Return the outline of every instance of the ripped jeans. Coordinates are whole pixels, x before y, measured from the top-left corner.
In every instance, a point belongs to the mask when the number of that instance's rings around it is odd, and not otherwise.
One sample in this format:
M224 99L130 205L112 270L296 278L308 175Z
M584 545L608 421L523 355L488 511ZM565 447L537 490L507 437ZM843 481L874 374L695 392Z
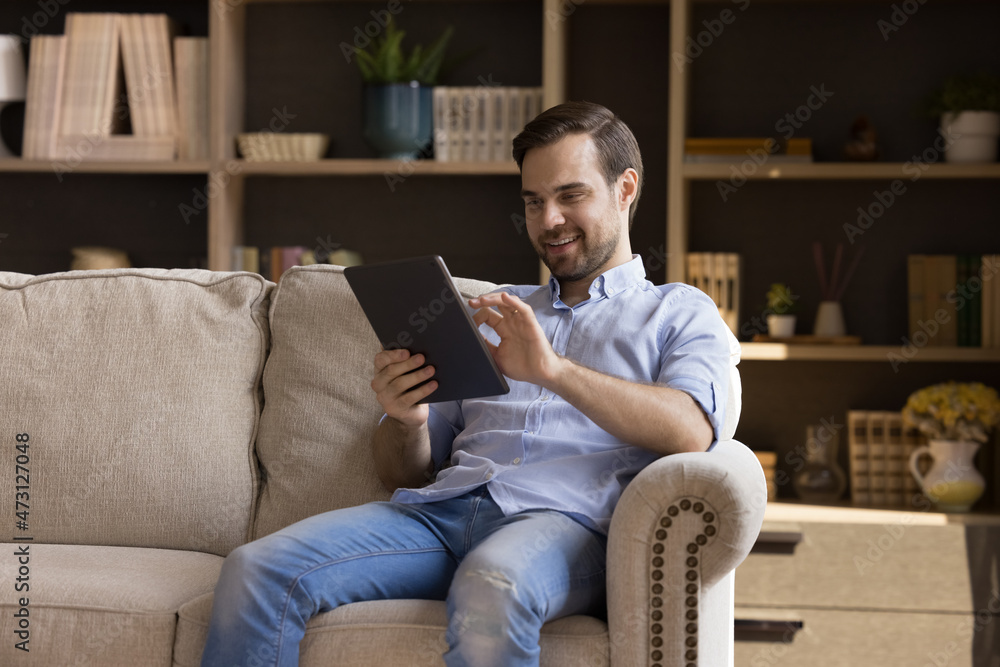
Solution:
M545 621L577 613L604 615L606 539L560 512L547 510L531 511L505 517L484 486L462 496L426 504L374 503L313 516L234 550L225 561L216 587L209 634L202 660L203 667L296 666L307 620L315 615L354 601L390 599L446 599L448 616L446 664L450 666L526 666L539 664L539 631Z

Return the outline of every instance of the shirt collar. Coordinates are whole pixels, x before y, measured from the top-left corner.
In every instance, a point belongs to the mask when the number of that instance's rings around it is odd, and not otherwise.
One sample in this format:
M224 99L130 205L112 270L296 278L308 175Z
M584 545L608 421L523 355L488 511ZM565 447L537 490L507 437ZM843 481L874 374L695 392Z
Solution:
M646 279L646 274L643 261L640 255L633 253L631 261L608 270L596 278L592 283L589 289L591 300L599 296L611 297L635 285L644 283ZM550 276L549 282L550 294L553 303L559 297L560 287L557 279Z

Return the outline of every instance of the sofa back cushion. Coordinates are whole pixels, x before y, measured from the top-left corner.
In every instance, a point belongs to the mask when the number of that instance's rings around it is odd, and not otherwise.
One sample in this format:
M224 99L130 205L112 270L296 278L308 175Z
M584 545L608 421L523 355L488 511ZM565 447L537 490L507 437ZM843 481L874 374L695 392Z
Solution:
M18 532L39 542L190 549L223 555L247 540L258 478L252 448L259 418L261 377L268 339L266 312L271 284L254 274L191 270L123 269L103 271L84 271L35 276L0 272L0 438L10 474L0 475L0 496L14 503L16 485L25 486L26 529ZM13 475L17 434L27 434L28 446L22 455L24 478Z
M373 357L381 347L343 275L343 267L316 265L307 267L293 267L284 274L272 298L270 314L272 345L264 373L265 404L257 446L264 482L255 521L254 537L261 537L313 514L390 497L375 473L370 448L375 429L383 412L370 386L373 375ZM456 278L460 291L469 297L493 290L494 284Z

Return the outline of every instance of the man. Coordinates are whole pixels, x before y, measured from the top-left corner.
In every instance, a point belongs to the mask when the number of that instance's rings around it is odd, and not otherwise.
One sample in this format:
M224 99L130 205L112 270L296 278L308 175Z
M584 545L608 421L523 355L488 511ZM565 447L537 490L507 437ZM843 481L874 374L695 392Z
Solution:
M224 562L202 665L229 667L251 655L270 665L295 665L306 621L313 615L353 601L396 598L445 599L449 617L445 664L510 667L539 664L539 628L548 620L575 613L603 614L606 535L614 505L633 475L661 454L708 450L723 427L729 369L729 333L710 299L685 285L654 286L645 279L641 257L631 255L628 234L642 185L642 165L637 143L626 125L605 108L587 103L566 103L542 113L514 140L530 239L553 276L548 285L509 288L471 300L475 318L512 389L508 395L427 406L417 402L435 389L434 369L404 349L378 352L372 386L385 413L372 445L376 468L386 487L395 490L392 500L313 516L234 551Z

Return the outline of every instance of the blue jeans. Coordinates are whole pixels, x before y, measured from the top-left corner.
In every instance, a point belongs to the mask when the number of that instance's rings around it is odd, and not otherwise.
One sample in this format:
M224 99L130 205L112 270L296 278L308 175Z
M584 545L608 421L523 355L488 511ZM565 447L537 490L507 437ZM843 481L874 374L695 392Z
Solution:
M576 613L604 614L606 538L558 511L531 511L505 517L484 487L457 498L426 504L374 503L313 516L234 550L226 559L216 587L209 634L202 661L203 667L296 666L307 619L353 601L390 599L420 599L447 600L448 619L446 665L505 666L539 665L539 631L545 621Z

